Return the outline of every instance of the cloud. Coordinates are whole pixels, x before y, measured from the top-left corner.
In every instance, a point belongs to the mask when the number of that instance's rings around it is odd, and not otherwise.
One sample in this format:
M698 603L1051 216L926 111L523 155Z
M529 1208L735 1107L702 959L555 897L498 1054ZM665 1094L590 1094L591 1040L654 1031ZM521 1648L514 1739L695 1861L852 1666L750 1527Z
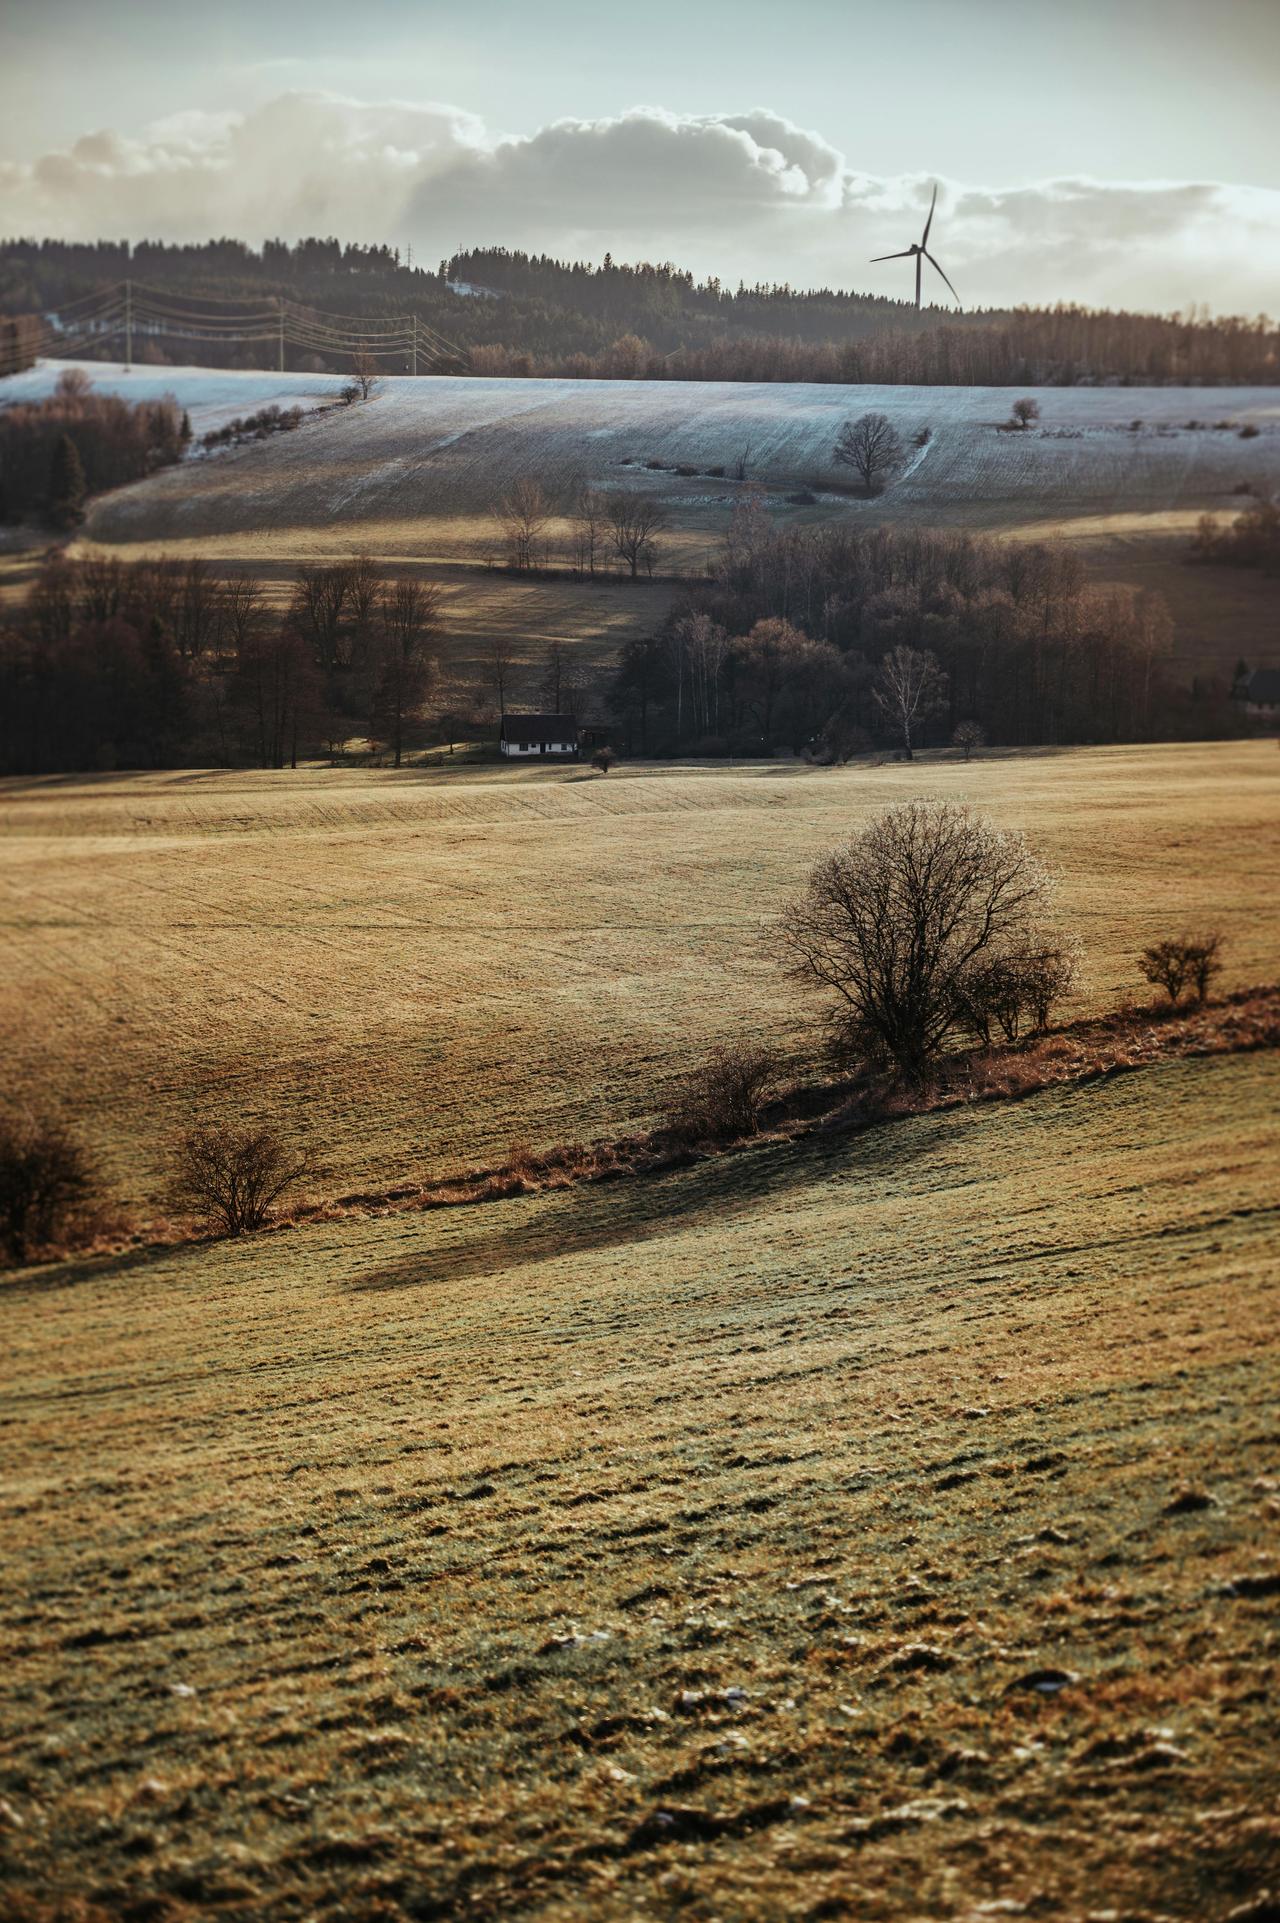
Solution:
M605 119L562 119L520 138L503 136L463 109L443 103L363 102L328 94L288 92L244 113L176 112L133 138L105 128L25 164L0 164L0 182L12 230L83 240L103 235L185 240L232 232L252 241L314 232L412 245L426 259L463 244L504 244L561 254L674 259L700 273L907 293L910 262L870 266L869 256L907 245L921 230L932 184L926 178L857 172L827 140L767 110L692 116L644 106ZM1082 176L993 187L943 180L932 245L970 305L1068 300L1169 309L1204 301L1216 310L1256 311L1273 295L1266 257L1280 214L1280 192L1208 182L1108 182Z

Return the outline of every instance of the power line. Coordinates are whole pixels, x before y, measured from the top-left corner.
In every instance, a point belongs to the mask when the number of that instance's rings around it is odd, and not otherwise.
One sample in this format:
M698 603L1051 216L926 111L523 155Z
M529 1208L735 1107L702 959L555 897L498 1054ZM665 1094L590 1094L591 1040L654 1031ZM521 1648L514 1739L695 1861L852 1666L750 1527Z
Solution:
M242 298L205 294L187 296L126 278L36 317L36 334L0 358L0 372L12 372L20 353L45 358L73 358L80 347L116 338L123 340L126 365L133 363L135 340L169 340L197 346L274 343L281 372L287 346L321 354L407 361L415 375L423 363L432 368L467 359L464 351L414 313L373 317L331 313L278 296L265 308Z

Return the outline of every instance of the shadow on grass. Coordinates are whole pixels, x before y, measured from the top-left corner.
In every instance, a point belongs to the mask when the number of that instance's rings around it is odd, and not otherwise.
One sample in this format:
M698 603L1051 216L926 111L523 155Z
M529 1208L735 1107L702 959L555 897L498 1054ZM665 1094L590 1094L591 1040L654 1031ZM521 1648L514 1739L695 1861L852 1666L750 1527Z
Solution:
M821 1181L851 1181L861 1176L889 1177L925 1162L953 1131L955 1112L912 1119L906 1126L809 1136L795 1143L770 1139L675 1170L627 1175L556 1190L544 1190L435 1214L441 1234L438 1244L352 1278L347 1286L358 1293L408 1288L572 1258L578 1254L657 1241L697 1223L731 1218Z

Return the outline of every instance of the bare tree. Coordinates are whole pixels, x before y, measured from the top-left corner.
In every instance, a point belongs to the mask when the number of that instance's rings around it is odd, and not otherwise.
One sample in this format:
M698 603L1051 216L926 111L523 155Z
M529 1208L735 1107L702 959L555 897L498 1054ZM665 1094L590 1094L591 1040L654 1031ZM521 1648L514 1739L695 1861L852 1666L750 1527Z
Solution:
M718 733L720 724L720 703L721 681L730 648L728 633L706 613L702 612L685 616L674 625L668 640L668 649L677 677L677 739L683 734L683 711L686 683L695 732L704 736Z
M615 759L614 751L609 746L602 746L595 751L591 758L591 766L599 772L607 775Z
M174 611L176 644L182 654L195 658L204 653L211 645L217 632L223 598L209 564L200 557L193 557L183 565Z
M574 565L578 572L594 576L603 547L606 531L606 519L600 496L584 482L574 490L571 500L570 515L572 533Z
M637 579L641 566L651 576L656 558L656 536L668 526L666 513L658 501L643 495L618 491L606 495L604 502L606 524L615 553L628 568L632 580Z
M374 733L382 733L392 750L394 766L401 767L405 727L418 717L430 687L433 664L427 650L429 641L439 632L440 589L405 575L383 585L378 602L379 631L377 664L374 684L372 724Z
M345 612L346 616L346 666L353 668L366 668L375 647L375 619L379 608L380 579L376 565L369 554L362 552L353 556L346 569L347 583Z
M804 892L786 908L777 929L781 950L792 975L808 985L833 990L838 999L832 1022L833 1037L842 1055L887 1060L908 1080L919 1081L950 1038L970 1027L970 986L975 970L1003 956L1052 952L1063 959L1065 980L1070 978L1069 955L1046 921L1052 896L1048 877L1019 835L1005 833L967 809L940 802L914 801L890 808L816 863Z
M23 1263L33 1251L56 1242L66 1231L72 1219L91 1198L98 1183L95 1168L85 1149L63 1125L51 1119L11 1110L0 1116L0 1247L13 1263Z
M833 459L839 464L850 467L860 476L867 496L876 495L902 464L903 449L900 437L886 415L881 412L867 412L852 422L847 422L841 427L833 452Z
M501 504L500 514L508 551L508 566L517 571L526 572L536 570L545 560L544 538L550 510L542 488L535 480L523 479L516 482Z
M874 699L899 737L907 759L913 759L913 732L937 711L945 696L946 680L934 655L899 645L885 655L871 689Z
M500 717L505 716L507 699L516 659L506 635L499 633L492 636L482 649L483 674L487 692L493 697Z
M263 1227L280 1198L314 1168L308 1148L291 1147L278 1132L268 1127L238 1129L205 1125L194 1128L179 1138L172 1151L168 1195L170 1204L231 1237Z
M1024 431L1033 423L1040 419L1041 411L1039 403L1030 396L1016 399L1011 408L1011 423Z
M222 585L221 610L225 642L230 644L231 652L239 657L262 626L266 613L262 583L251 575L239 574L228 578Z
M340 563L326 566L303 567L299 570L294 591L293 615L299 630L311 645L319 666L328 673L342 664L343 621L351 585L349 564Z
M975 753L985 745L986 736L980 724L972 720L965 720L957 724L952 736L952 744L959 749L965 761L969 761Z
M252 632L237 654L235 696L252 717L262 766L271 768L296 767L300 742L313 727L322 706L315 665L303 637L293 623L287 620L280 628Z
M378 372L377 363L373 355L365 349L357 349L352 355L352 371L362 400L367 401L375 390L378 382Z

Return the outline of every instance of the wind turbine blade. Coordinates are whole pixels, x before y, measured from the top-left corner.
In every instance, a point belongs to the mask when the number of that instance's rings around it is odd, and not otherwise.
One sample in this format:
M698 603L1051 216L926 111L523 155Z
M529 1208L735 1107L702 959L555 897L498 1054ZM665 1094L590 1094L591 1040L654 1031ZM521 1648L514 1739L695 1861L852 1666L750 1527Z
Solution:
M872 263L899 258L907 258L912 256L914 249L903 250L903 251L884 256L876 257L871 257Z
M938 189L936 181L933 188L932 199L921 242L922 249L926 247L933 218L936 207Z
M962 306L959 296L951 282L932 255L922 249L928 259L948 287L956 301L958 308Z

